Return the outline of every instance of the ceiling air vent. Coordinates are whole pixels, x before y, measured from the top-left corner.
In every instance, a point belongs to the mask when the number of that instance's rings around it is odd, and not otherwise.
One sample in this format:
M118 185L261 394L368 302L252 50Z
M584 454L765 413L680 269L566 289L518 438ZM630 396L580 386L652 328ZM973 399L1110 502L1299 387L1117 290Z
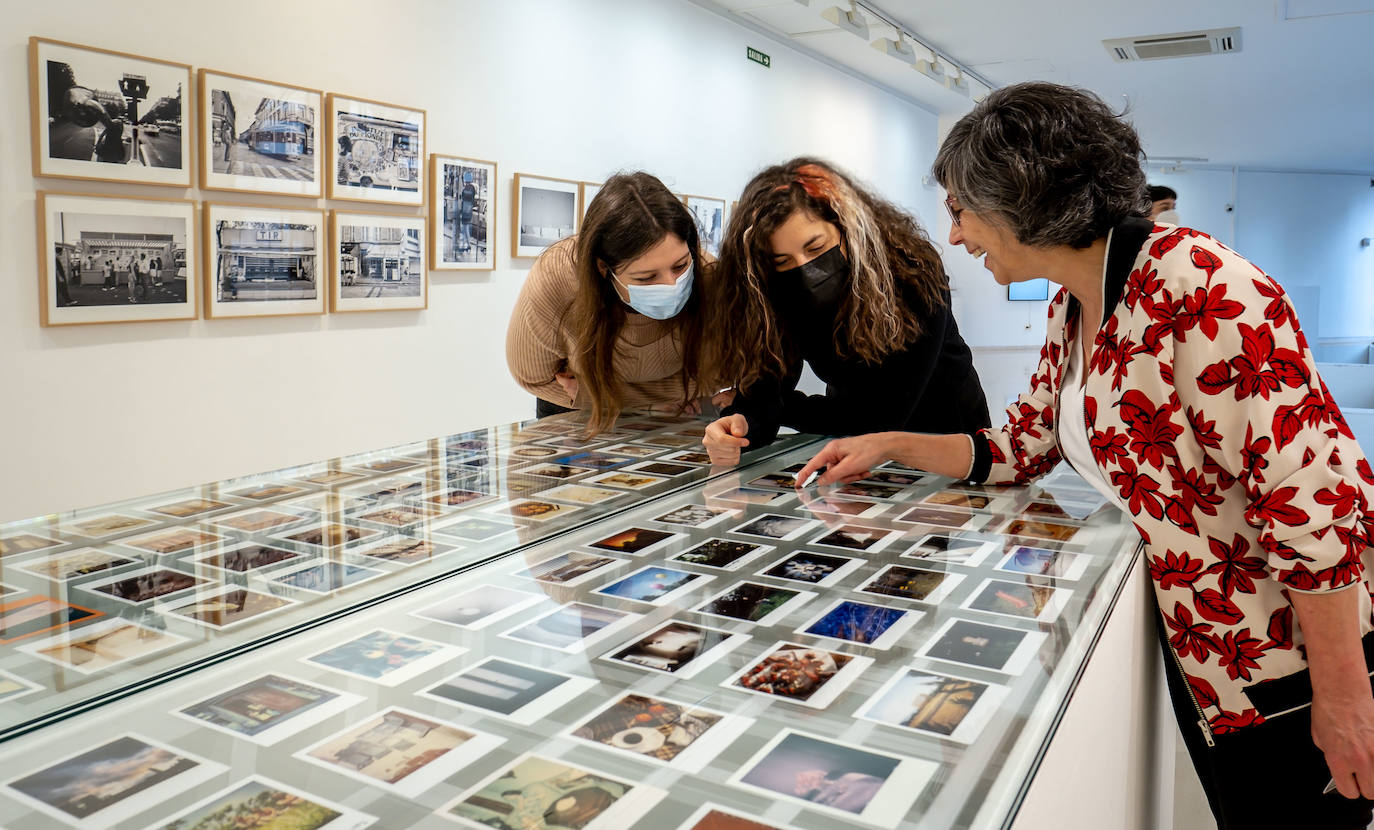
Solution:
M1167 59L1212 54L1236 52L1241 50L1240 27L1129 38L1106 39L1102 42L1116 62Z

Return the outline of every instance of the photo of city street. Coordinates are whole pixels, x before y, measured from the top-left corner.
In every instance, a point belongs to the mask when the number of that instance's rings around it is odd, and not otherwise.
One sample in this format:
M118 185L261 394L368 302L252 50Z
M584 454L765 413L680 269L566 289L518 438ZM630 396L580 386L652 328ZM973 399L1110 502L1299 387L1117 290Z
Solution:
M135 215L101 215L60 211L56 217L56 236L53 245L56 260L55 299L57 307L144 304L185 303L187 295L186 246L187 224L185 218Z
M491 185L494 169L491 165L444 161L437 168L442 179L442 203L443 207L438 254L439 266L465 264L472 264L488 267L492 264L489 249L489 229L492 219Z
M318 95L285 87L270 87L266 84L215 75L214 87L209 90L210 112L208 135L211 174L312 184L316 182L317 160L317 105ZM252 181L237 184L243 188L255 187ZM273 91L282 97L261 94L263 90Z
M390 226L358 225L342 224L339 228L339 296L344 299L420 297L422 292L423 250L419 230Z
M230 303L299 300L312 300L318 297L316 241L320 229L314 225L264 221L223 220L213 223L214 264L215 298L217 303Z

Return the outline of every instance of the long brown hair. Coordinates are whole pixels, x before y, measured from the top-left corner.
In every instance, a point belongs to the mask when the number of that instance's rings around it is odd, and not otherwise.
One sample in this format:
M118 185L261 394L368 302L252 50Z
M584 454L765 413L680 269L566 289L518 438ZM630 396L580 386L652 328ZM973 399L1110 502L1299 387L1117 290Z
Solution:
M682 357L683 400L708 391L701 354L705 328L703 313L709 279L701 254L697 225L686 206L657 178L643 171L617 174L606 181L588 207L576 243L575 263L578 291L567 326L573 338L579 387L586 389L592 405L588 428L592 434L609 429L624 406L623 384L612 369L617 349L629 348L618 340L629 311L612 284L611 272L647 252L671 233L682 239L688 247L696 276L685 308L664 324L674 327Z
M838 312L833 341L837 354L875 363L912 342L923 332L922 317L943 309L948 281L938 254L924 231L911 215L867 190L832 165L813 158L801 157L765 169L748 183L729 222L715 272L715 309L723 323L712 328L722 341L717 347L721 380L742 389L761 376L785 374L790 350L769 299L769 280L776 272L770 239L773 232L799 209L838 226L851 272L848 291ZM910 291L923 307L913 308L903 296Z

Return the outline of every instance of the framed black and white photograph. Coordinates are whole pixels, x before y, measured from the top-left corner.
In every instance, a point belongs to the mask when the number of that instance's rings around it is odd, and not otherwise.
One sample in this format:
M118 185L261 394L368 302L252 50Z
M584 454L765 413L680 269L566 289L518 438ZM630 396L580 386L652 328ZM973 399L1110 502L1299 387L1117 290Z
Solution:
M431 257L430 261L432 270L494 270L496 202L497 163L431 153L430 185L432 190L430 202Z
M323 137L321 114L323 94L317 90L201 68L199 72L199 102L200 187L206 189L279 194L319 198L322 194L322 179L320 142Z
M126 53L34 37L29 40L33 163L33 175L40 176L191 187L189 129L183 114L191 88L191 66Z
M580 183L570 180L532 176L516 172L513 185L514 216L512 238L512 257L535 257L551 244L575 234L580 226L579 201Z
M43 326L196 319L199 309L194 202L187 200L164 200L135 197L120 198L39 192L37 196L40 284L40 319Z
M718 256L724 230L726 225L725 212L726 204L724 200L698 196L687 195L684 200L698 227L701 249L713 256Z
M330 94L327 99L330 168L328 198L387 204L419 206L424 204L424 177L425 111L381 102Z
M325 309L325 219L322 211L208 203L203 207L205 250L204 281L206 317L214 318L321 314Z
M331 211L332 263L330 293L330 312L345 312L404 310L423 310L428 304L428 277L424 255L426 223L422 217L351 213Z

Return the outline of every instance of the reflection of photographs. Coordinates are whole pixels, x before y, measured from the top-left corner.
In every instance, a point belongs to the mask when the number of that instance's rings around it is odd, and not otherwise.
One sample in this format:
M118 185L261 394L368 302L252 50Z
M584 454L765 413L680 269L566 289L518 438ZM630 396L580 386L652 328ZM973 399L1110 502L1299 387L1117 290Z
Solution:
M423 697L474 708L508 718L518 723L530 725L543 719L596 685L596 681L576 677L499 658L492 657L462 671L419 693Z
M746 581L735 585L693 609L697 613L730 618L759 624L776 615L781 618L793 609L807 602L814 594L810 592L782 588Z
M203 725L264 745L271 745L310 726L325 720L362 699L358 696L303 682L279 674L266 674L179 710L178 714Z
M653 521L696 528L703 528L740 515L740 511L697 504L687 504L659 516L654 517Z
M486 541L500 535L514 531L519 527L512 522L473 517L460 520L440 527L436 526L431 529L432 533L454 537L469 541Z
M930 736L952 740L964 744L972 743L997 709L1007 692L1006 687L909 668L900 672L885 684L860 710L857 717Z
M693 677L713 662L748 639L747 635L733 635L728 632L678 621L670 621L649 633L617 648L605 655L605 659L625 663L636 667L672 674L685 678Z
M640 490L668 480L662 477L635 473L615 472L591 477L585 480L585 483L603 485L633 490Z
M219 774L225 767L161 744L128 733L91 749L86 749L40 769L6 782L10 793L49 816L86 827L108 827L130 818L154 804L160 803Z
M324 594L350 587L383 575L384 571L337 562L324 562L288 572L275 574L269 579L272 583L313 593Z
M9 536L0 537L0 557L37 551L62 544L64 543L33 534L22 533Z
M206 243L204 285L207 318L323 313L325 309L325 225L322 211L206 203L203 210Z
M303 521L305 517L295 514L291 514L270 510L250 510L239 513L232 514L218 518L213 522L216 526L229 528L248 533L252 533Z
M201 187L209 189L276 193L319 198L322 194L320 162L316 139L324 133L321 117L322 94L317 91L201 69L199 74L200 94Z
M795 492L797 485L795 475L788 473L770 473L747 482L746 487L758 489L766 489L787 492Z
M608 453L640 459L662 452L663 449L638 445L634 444L624 443L605 447L604 451Z
M783 503L793 498L793 493L789 491L778 491L757 489L745 487L735 487L716 493L707 493L706 498L714 500L722 500L748 504L773 505Z
M428 640L378 629L335 646L305 659L323 667L391 686L401 683L462 654L465 650Z
M522 830L554 830L558 828L578 828L582 830L617 830L628 827L656 805L665 793L640 784L633 784L566 764L532 755L525 755L442 807L439 815L476 828L518 828Z
M310 483L329 486L350 482L367 477L362 474L339 470L326 470L306 476L301 476L300 480Z
M326 826L331 830L359 830L374 823L377 818L261 777L254 776L212 795L150 830L222 830L227 827L236 830L277 830L282 827L297 830L313 830Z
M526 499L517 499L492 508L488 512L524 520L540 522L562 517L581 509L576 507L545 501Z
M416 310L427 308L428 303L428 273L425 262L426 238L425 218L421 217L348 213L331 211L332 244L331 255L330 312Z
M993 499L987 496L949 490L945 490L933 494L923 499L921 503L973 509L986 509Z
M882 500L894 498L905 489L904 487L867 481L857 481L836 487L833 492L839 495L849 495Z
M233 506L229 503L205 499L190 499L150 508L150 511L178 518L185 518L226 508Z
M329 155L328 198L419 206L425 202L422 188L426 112L418 109L331 94L326 98Z
M215 551L201 554L192 559L195 563L238 573L244 573L301 557L300 553L270 546L255 544L247 544L240 547L223 551Z
M186 638L120 620L112 619L96 622L77 631L30 644L16 647L21 651L84 674L89 674L108 669L131 660L135 660L176 645L186 642Z
M870 663L872 659L781 641L771 647L765 654L722 683L724 687L787 700L815 708L827 708Z
M267 484L234 492L231 495L256 501L264 501L304 492L304 488L291 485L279 484Z
M658 605L666 604L676 597L713 578L660 566L649 566L597 589L594 593Z
M449 507L456 507L488 499L490 495L482 491L463 488L453 488L426 498L425 502L442 508Z
M854 498L839 498L835 497L821 498L803 495L801 508L813 514L826 514L838 516L847 516L867 518L875 516L885 511L890 505Z
M1081 577L1090 563L1090 557L1085 554L1049 550L1042 548L1017 545L1013 547L1004 557L998 565L998 569L1015 573L1046 576L1070 580L1075 580Z
M152 520L117 514L104 516L64 525L62 529L71 531L87 537L98 538L109 536L154 524Z
M812 544L869 552L879 552L902 533L857 525L845 525L823 534L810 542Z
M904 557L973 567L982 563L993 550L995 544L984 540L951 536L946 534L931 534L922 538L911 548L900 555Z
M194 602L170 609L169 613L188 618L215 629L222 630L293 604L295 601L240 588L230 588L213 595L197 596Z
M571 454L553 459L553 463L577 467L584 467L596 469L610 469L624 465L634 461L633 457L614 455L597 451Z
M431 267L437 270L494 270L494 250L497 215L496 210L497 163L431 154L430 187L430 212L435 235L431 243Z
M575 181L535 177L526 174L516 173L512 192L516 200L511 257L537 257L546 247L577 233L579 222L578 210L579 186Z
M407 505L393 505L385 507L374 509L355 515L358 520L384 525L395 528L402 528L433 517L440 515L439 511L430 507Z
M636 618L627 612L575 602L557 609L504 633L504 637L573 653L584 651L591 640L605 636Z
M92 591L121 601L138 604L200 586L208 585L209 581L191 574L166 568L152 568L124 574L111 579L82 585L82 590Z
M860 592L938 604L964 579L962 575L939 571L926 570L899 565L888 565L859 587Z
M708 802L696 810L688 819L678 826L675 830L781 830L778 826L761 823L748 816Z
M679 534L637 527L631 527L613 535L589 544L589 547L615 552L641 555L682 536Z
M0 702L8 702L43 688L43 687L6 672L0 670Z
M775 514L763 514L743 524L731 529L730 532L740 534L758 536L786 541L790 541L798 538L819 525L817 521Z
M541 495L545 498L583 505L596 505L626 495L621 491L588 486L580 484L572 484L560 486L543 491Z
M512 615L544 600L545 596L493 585L482 585L414 612L414 616L450 625L476 630L484 628L499 620Z
M966 526L973 517L970 513L957 510L929 507L919 505L911 508L894 520L898 522L923 524L951 528L961 528Z
M908 611L896 608L882 607L849 600L841 600L834 603L816 617L797 628L797 633L818 637L846 641L881 649L890 648L898 642L923 614L918 611Z
M687 550L672 557L672 560L704 567L720 568L726 570L735 570L741 567L752 557L774 549L770 546L763 546L751 543L733 541L721 538L710 538Z
M649 437L636 438L635 440L640 443L672 449L686 449L700 447L701 443L701 432L696 432L690 435L676 434L668 434Z
M1057 618L1073 592L1044 585L993 579L988 579L982 583L963 607L993 613L1046 622L1050 622Z
M825 586L833 585L863 564L863 560L847 557L803 551L787 555L758 573L762 575L787 580Z
M939 768L936 762L860 749L788 729L776 736L729 779L732 784L767 795L801 803L819 812L848 819L858 818L870 824L895 828Z
M623 561L613 557L602 556L574 551L561 554L514 572L515 576L524 577L551 584L562 585L575 585L585 581L602 568L619 564Z
M213 533L184 529L151 534L121 541L121 544L158 554L173 554L222 541L223 537Z
M407 537L398 537L394 539L350 551L355 555L364 556L381 561L394 562L402 565L409 566L431 561L442 555L453 552L457 548L431 542L427 540Z
M1033 632L954 618L947 621L917 653L930 658L980 667L1009 674L1018 674L1028 666L1046 637L1043 633Z
M1008 523L1001 531L1004 535L1019 536L1025 536L1054 541L1067 541L1073 538L1079 531L1080 527L1026 518L1017 518Z
M862 481L881 483L905 488L925 480L926 476L915 472L900 472L892 470L879 470L870 472Z
M628 694L610 701L568 733L574 738L658 764L669 765L687 772L698 772L750 723L746 720L660 698L636 694Z
M104 616L102 612L67 603L50 597L30 597L0 604L0 644L7 644L48 632L65 629L83 621L89 622Z
M558 448L529 444L514 447L507 451L506 455L519 459L544 459L559 455L562 451Z
M134 564L136 560L131 559L93 548L79 548L53 554L23 563L18 568L41 578L62 581Z
M682 451L663 456L661 460L676 463L702 465L710 465L711 462L708 454L704 452L694 451Z
M320 548L334 548L368 538L381 532L373 529L348 526L333 522L326 522L325 524L281 537L285 540L304 545Z
M650 461L627 466L626 470L670 477L678 476L700 470L700 467L659 461Z

